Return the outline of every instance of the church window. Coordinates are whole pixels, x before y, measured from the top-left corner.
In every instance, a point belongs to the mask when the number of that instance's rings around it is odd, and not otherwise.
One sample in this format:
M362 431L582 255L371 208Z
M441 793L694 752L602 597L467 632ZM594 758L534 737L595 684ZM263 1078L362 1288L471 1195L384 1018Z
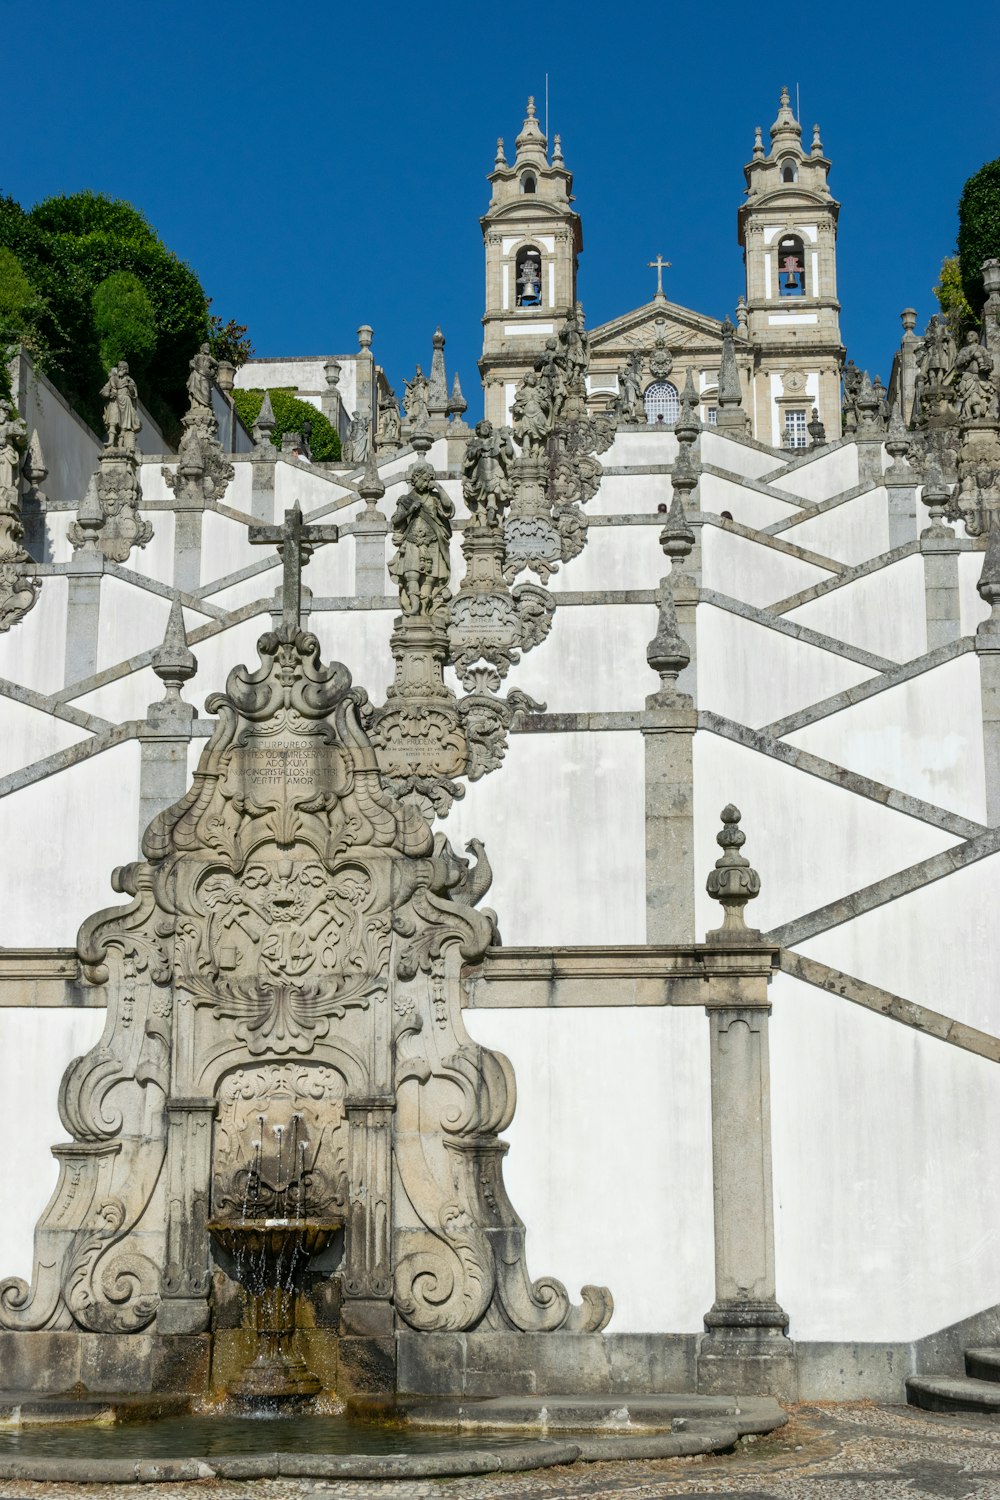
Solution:
M785 447L791 449L804 449L808 444L806 413L805 409L792 409L785 412Z
M792 159L787 159L782 163L781 170L781 179L783 183L795 183L798 178L797 165Z
M647 387L643 397L643 402L648 425L673 427L679 414L679 395L676 386L668 381L657 381Z
M707 409L707 424L713 427L717 426L718 414L717 408L713 406Z
M536 247L529 245L522 247L517 256L515 278L517 307L537 307L541 305L541 253Z
M806 291L805 268L805 255L802 240L796 236L785 236L780 240L778 248L778 276L779 292L781 296L804 296Z
M521 178L521 192L527 194L536 192L536 180L534 174L526 171Z

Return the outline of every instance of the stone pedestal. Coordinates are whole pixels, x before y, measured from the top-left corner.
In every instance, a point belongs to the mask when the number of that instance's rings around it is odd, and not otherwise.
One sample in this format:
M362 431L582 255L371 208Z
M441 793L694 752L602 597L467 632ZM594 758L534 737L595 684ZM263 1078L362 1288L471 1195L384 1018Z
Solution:
M892 550L913 541L917 535L917 506L916 485L913 479L893 480L891 468L885 475L888 503L889 548Z
M189 593L195 592L201 586L201 565L203 506L187 506L175 509L174 552L174 566L173 579L175 587Z
M706 1007L710 1027L715 1246L715 1302L705 1317L706 1332L700 1344L697 1362L698 1391L705 1393L767 1394L783 1399L796 1399L795 1348L786 1335L788 1318L776 1300L771 1155L768 1025L770 1009L767 993L773 951L747 930L745 941L727 951L722 941L706 945L706 967L711 997Z
M139 817L139 838L157 814L179 801L186 791L189 783L188 748L191 739L194 710L192 706L184 703L162 703L149 706L146 724L141 725L138 733L141 749Z
M698 715L692 706L648 710L642 718L645 759L646 942L650 944L683 944L695 941L693 787L693 740Z
M991 828L1000 825L1000 627L1000 622L992 617L978 626L975 641L980 668L987 823Z
M275 460L265 457L252 459L252 470L251 514L256 520L269 524L273 523L275 518L275 475L277 454L275 449Z
M693 706L697 704L697 656L696 617L699 589L689 571L689 565L697 550L698 556L697 561L700 568L700 525L694 531L699 540L689 559L684 563L684 571L672 576L672 588L679 634L686 644L689 654L689 660L678 676L677 688L692 701Z
M387 590L388 580L386 567L385 538L389 530L388 524L384 516L377 510L371 513L367 511L360 513L354 524L353 531L355 539L355 592L358 597L384 598Z
M78 682L95 674L97 670L97 654L101 583L104 561L101 553L77 551L68 564L68 581L65 666L64 682L68 684Z
M957 639L961 636L959 578L958 559L960 550L954 535L921 535L920 544L924 567L925 597L928 651ZM948 532L948 528L941 527L941 532Z
M167 1264L163 1279L162 1299L156 1317L156 1332L163 1334L199 1334L208 1328L210 1312L208 1299L211 1281L207 1227L210 1213L209 1190L212 1156L212 1131L218 1105L214 1098L173 1096L166 1100L168 1126L167 1241Z

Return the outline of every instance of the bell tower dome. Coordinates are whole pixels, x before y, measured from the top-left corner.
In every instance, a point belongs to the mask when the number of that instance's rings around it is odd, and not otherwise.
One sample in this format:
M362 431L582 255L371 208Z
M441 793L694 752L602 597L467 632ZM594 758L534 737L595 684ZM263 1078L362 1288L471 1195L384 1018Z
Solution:
M556 134L550 160L547 141L538 122L533 98L529 98L524 124L516 140L513 164L507 162L502 139L498 140L494 169L489 176L493 194L482 222L486 264L486 305L483 319L484 342L480 368L485 388L485 415L497 424L507 422L517 384L543 351L546 339L556 334L576 300L577 258L583 247L580 217L572 208L572 177L563 159L560 137Z
M743 249L746 274L747 334L754 351L754 431L760 440L775 446L807 447L806 428L814 405L830 440L841 433L840 377L845 353L840 338L836 277L836 242L839 205L832 197L828 185L829 166L816 125L809 151L803 149L801 126L791 107L787 88L782 89L777 117L770 129L770 149L765 153L761 128L757 127L752 159L745 167L746 198L738 214L738 238Z

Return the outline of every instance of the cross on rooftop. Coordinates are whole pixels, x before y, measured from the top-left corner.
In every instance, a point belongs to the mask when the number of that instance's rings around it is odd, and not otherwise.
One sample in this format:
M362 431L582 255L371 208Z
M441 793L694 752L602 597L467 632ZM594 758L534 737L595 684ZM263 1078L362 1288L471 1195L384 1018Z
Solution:
M657 299L665 300L662 285L662 270L671 267L672 263L666 260L658 253L656 259L647 263L649 267L657 269L657 288L656 295Z
M303 566L308 563L315 545L326 542L336 542L339 538L339 528L333 525L308 525L304 523L300 506L297 500L293 508L285 511L283 524L279 526L256 525L248 528L248 540L253 544L275 544L282 558L283 566L282 595L282 626L297 630L301 624L301 575Z

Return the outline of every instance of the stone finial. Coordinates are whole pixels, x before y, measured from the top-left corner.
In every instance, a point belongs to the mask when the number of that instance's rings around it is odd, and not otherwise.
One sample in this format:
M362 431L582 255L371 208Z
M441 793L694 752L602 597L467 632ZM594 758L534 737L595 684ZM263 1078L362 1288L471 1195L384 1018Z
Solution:
M357 486L358 493L365 502L366 508L365 515L370 516L376 512L378 501L385 495L385 486L378 473L374 449L368 455L364 472Z
M819 419L818 407L813 407L811 413L811 421L806 425L811 441L811 446L813 450L826 444L825 424Z
M747 837L740 827L741 812L734 804L728 804L721 812L722 828L715 838L723 852L708 877L706 887L709 895L722 903L725 917L720 928L708 931L706 941L720 943L760 940L760 932L746 926L743 909L749 900L757 897L761 888L760 877L740 851Z
M915 329L917 320L917 313L915 309L911 307L907 307L902 310L900 317L903 329L905 335L912 335Z
M217 365L217 369L215 378L217 386L222 393L228 395L232 392L235 382L236 367L231 361L220 360Z
M495 167L499 168L508 166L504 149L504 141L503 137L498 137L496 142Z
M670 508L659 537L660 545L665 555L671 560L672 570L683 564L695 546L695 536L687 521L680 495L675 488Z
M765 155L762 138L762 127L758 124L755 128L755 136L753 150L753 156L754 160L763 160Z
M529 96L523 127L516 140L516 162L532 161L544 167L547 163L547 144L546 139L537 121L534 97Z
M659 691L647 696L646 707L652 709L683 706L690 703L689 695L680 693L676 685L678 676L690 662L690 651L679 630L670 578L663 578L658 593L658 620L656 634L647 647L647 661L650 667L661 678Z
M785 138L786 142L799 142L801 138L801 125L796 119L794 113L791 108L789 91L786 85L781 90L778 114L770 129L771 141L775 143L781 138Z
M330 391L335 390L339 382L342 369L341 362L332 356L324 364L324 374L327 386Z
M930 524L920 535L943 539L954 537L954 529L945 523L951 499L951 486L943 481L940 471L933 467L928 471L921 495L921 503L928 507Z
M453 378L452 393L448 405L448 414L461 419L468 407L463 395L458 374L456 373Z
M359 347L362 351L366 351L370 349L373 341L373 330L370 325L364 324L358 328L357 333Z
M731 435L745 436L748 429L748 421L742 405L742 390L734 345L735 327L728 316L721 325L722 347L718 382L717 427Z
M748 311L745 296L741 294L737 299L736 312L736 336L745 339L748 337Z
M1000 259L990 258L982 263L981 270L987 295L1000 294Z
M553 165L564 165L564 159L561 140L561 135L557 133L554 137L554 143L552 157L552 161Z
M277 453L272 444L272 435L276 426L276 422L269 390L265 390L263 400L256 421L253 426L252 435L257 446L267 457Z
M196 674L198 661L188 647L181 603L178 598L172 603L162 644L153 652L152 663L153 671L166 686L165 704L180 705L180 687Z
M105 522L105 517L97 492L97 474L91 476L77 512L75 528L70 527L70 537L75 549L85 554L94 555L98 553L97 537Z
M695 441L701 426L698 414L699 397L694 383L692 366L688 365L685 382L680 395L678 415L674 426L674 430L680 445L679 455Z
M820 136L820 128L818 123L813 125L813 134L811 146L811 155L820 157L823 153L823 148Z
M432 419L436 418L440 421L446 415L448 408L448 390L444 351L446 340L439 324L432 338L433 352L427 392L428 409Z

